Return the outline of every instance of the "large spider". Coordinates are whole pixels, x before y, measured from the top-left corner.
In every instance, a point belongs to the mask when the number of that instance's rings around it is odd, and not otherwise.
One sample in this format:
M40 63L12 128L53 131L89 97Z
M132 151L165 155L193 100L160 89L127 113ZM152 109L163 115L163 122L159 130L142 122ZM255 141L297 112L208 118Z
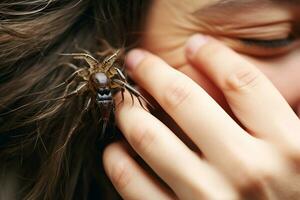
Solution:
M51 101L64 101L72 97L80 95L87 94L87 96L84 101L83 110L80 115L76 124L68 134L65 143L62 148L65 147L75 130L78 126L83 115L89 110L92 101L96 103L99 107L102 124L102 130L101 135L103 136L105 132L111 116L115 110L115 103L113 96L119 91L121 91L122 99L121 103L124 99L124 91L127 90L131 96L133 102L134 102L133 95L137 98L141 106L145 108L142 103L141 99L151 106L151 104L143 97L141 93L131 86L127 81L118 64L115 63L121 50L117 50L109 56L105 57L103 61L100 62L88 53L66 53L60 55L71 56L75 59L84 60L90 67L77 67L76 65L69 63L68 65L76 70L64 82L48 90L48 92L59 88L65 86L65 90L64 95L56 98L43 100L33 103L29 103L9 111L5 113L1 113L0 116L6 115L33 105ZM73 83L76 83L76 88L72 91L68 93L69 89ZM46 93L44 91L22 96L29 96ZM44 117L48 115L43 115Z
M67 94L62 97L64 99L70 98L70 97L83 94L85 91L89 90L95 97L90 96L85 102L83 111L82 115L83 114L88 111L93 97L100 108L101 112L102 130L102 134L104 134L111 115L115 110L115 102L113 96L119 91L121 91L122 99L122 103L124 99L124 91L127 90L131 96L133 102L134 102L133 95L137 98L141 106L144 108L143 104L141 99L145 101L147 104L151 105L142 95L142 94L130 85L127 81L125 76L115 63L121 50L116 50L112 55L108 56L101 62L100 62L88 53L77 53L63 54L61 55L71 56L75 59L85 60L88 63L89 67L79 68L73 66L76 70L66 81L59 85L67 85L67 87L78 77L80 81L77 87L74 91Z

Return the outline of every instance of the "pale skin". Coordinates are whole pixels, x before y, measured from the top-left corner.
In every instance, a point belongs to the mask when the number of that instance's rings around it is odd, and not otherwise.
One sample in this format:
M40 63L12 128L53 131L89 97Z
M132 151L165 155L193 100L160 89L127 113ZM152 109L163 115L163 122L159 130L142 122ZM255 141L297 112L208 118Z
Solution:
M298 116L300 108L300 46L297 39L286 43L288 36L299 31L300 17L300 2L294 1L293 5L274 4L271 0L247 1L243 4L224 4L220 7L216 5L221 0L155 0L152 5L146 25L141 49L132 50L127 56L126 62L130 76L157 101L162 110L151 114L135 103L133 107L130 98L126 97L124 103L117 108L116 117L119 126L127 141L120 141L107 147L103 156L104 166L108 176L123 199L160 199L214 199L300 199L300 121ZM261 40L272 44L266 46ZM244 43L243 38L252 43ZM141 158L145 163L140 162Z

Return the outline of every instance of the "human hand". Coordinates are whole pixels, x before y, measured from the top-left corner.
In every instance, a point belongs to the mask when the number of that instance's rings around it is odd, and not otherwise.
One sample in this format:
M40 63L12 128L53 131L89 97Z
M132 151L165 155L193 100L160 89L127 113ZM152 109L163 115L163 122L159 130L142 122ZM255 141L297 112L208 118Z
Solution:
M126 145L119 143L112 144L104 152L104 166L109 177L120 194L125 199L263 199L299 199L300 192L300 121L288 104L272 84L256 67L222 44L214 39L207 37L194 36L189 42L187 49L187 57L193 66L208 76L223 92L235 116L240 123L235 121L198 85L188 77L169 66L158 57L145 51L135 50L129 53L127 61L131 77L153 97L167 113L171 116L202 152L201 157L197 152L193 151L184 143L164 124L137 104L132 107L129 99L117 109L116 116L119 126L125 137L133 148L155 173L155 175L148 169L143 168L132 156Z

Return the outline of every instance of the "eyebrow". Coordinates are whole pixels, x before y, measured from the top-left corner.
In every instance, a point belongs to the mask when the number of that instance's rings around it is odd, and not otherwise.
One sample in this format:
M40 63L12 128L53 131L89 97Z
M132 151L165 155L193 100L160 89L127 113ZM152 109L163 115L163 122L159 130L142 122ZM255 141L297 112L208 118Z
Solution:
M300 0L220 0L216 2L205 7L199 10L211 11L209 10L215 10L233 8L239 8L252 7L257 5L261 6L262 5L266 5L270 4L279 5L296 6L300 6Z
M209 15L211 13L227 13L233 11L238 11L243 12L244 9L250 8L265 7L269 5L273 5L292 6L300 6L300 0L219 0L216 2L208 5L196 10L196 11L192 12L192 15L196 16L205 13Z

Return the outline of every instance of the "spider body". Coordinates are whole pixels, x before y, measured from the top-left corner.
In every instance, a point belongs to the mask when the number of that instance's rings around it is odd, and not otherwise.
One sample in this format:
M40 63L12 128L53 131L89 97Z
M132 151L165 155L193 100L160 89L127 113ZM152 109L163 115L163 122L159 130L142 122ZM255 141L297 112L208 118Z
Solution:
M113 99L113 95L116 91L115 92L116 88L112 88L111 80L110 79L105 73L101 72L96 72L98 73L92 74L91 82L90 83L92 86L96 95L96 102L100 109L101 110L102 120L104 122L103 127L103 129L107 128L106 127L106 123L108 123L110 116L114 110L115 106L114 100ZM101 130L103 132L106 130Z
M80 53L62 54L71 56L75 59L79 59L84 60L88 63L89 67L79 68L75 66L76 70L63 84L67 84L67 88L74 80L79 79L76 90L64 96L64 99L69 98L75 95L79 95L83 94L88 90L90 95L86 95L88 96L85 102L83 114L89 110L91 102L95 100L96 104L99 106L101 114L102 130L102 134L104 134L108 123L112 115L115 110L115 102L113 98L115 94L119 91L121 91L122 97L122 102L124 99L124 91L127 90L131 96L134 102L133 95L137 98L141 106L144 107L141 101L142 98L147 104L151 105L141 94L128 83L125 76L119 67L115 63L117 59L118 55L120 51L118 50L111 55L107 57L101 62L97 60L88 53Z
M82 111L77 119L76 124L70 131L62 148L66 146L69 140L77 128L78 128L82 118L87 111L90 110L92 103L97 104L100 114L100 122L102 126L102 130L101 135L103 136L110 119L115 110L115 101L113 97L117 92L121 91L122 99L121 103L124 99L124 93L126 89L131 96L133 103L134 101L134 95L144 109L141 99L143 99L149 106L154 107L141 95L142 94L129 84L124 74L116 63L120 51L116 50L112 55L108 56L101 62L100 62L88 53L79 53L61 54L67 56L71 56L75 59L84 60L88 65L88 67L77 67L76 65L69 63L68 65L75 70L64 82L46 91L38 92L27 95L26 96L46 93L57 89L64 86L65 88L64 95L53 99L47 99L32 103L29 103L4 113L0 114L2 116L13 113L33 105L39 104L51 101L65 101L76 96L82 95L84 98ZM53 112L49 112L36 119L43 119ZM71 85L75 85L75 89L70 92Z

